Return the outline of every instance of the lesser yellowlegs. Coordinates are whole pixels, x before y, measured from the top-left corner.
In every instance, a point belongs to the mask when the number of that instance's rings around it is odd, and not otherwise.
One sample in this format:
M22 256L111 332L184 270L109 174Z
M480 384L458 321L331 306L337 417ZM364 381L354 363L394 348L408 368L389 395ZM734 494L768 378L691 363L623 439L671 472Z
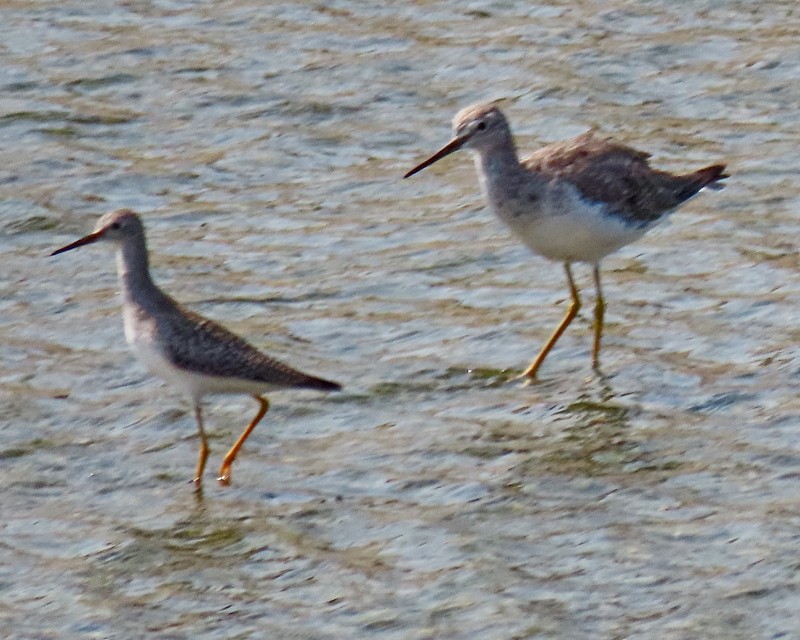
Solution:
M218 479L223 485L230 482L232 464L245 441L268 410L269 404L262 394L279 388L298 388L332 391L340 390L339 384L301 372L263 353L216 322L185 309L158 287L150 277L144 227L139 217L132 211L124 209L106 214L100 218L93 233L55 251L50 255L56 255L100 240L113 242L116 247L117 268L121 293L125 336L135 354L149 370L186 394L192 400L200 437L200 449L194 482L199 490L209 450L203 423L202 402L205 395L215 393L249 394L259 403L258 412L223 459Z
M454 137L449 143L404 176L409 177L461 148L473 151L481 189L490 208L534 253L564 264L571 300L565 316L522 376L533 380L549 352L579 311L581 303L571 270L573 261L592 264L596 293L592 366L598 368L605 304L600 281L599 263L602 258L639 238L666 216L705 187L721 188L725 165L717 164L683 175L676 175L649 167L647 154L596 136L589 132L568 140L546 146L520 161L509 125L502 111L494 104L478 104L461 110L453 120Z

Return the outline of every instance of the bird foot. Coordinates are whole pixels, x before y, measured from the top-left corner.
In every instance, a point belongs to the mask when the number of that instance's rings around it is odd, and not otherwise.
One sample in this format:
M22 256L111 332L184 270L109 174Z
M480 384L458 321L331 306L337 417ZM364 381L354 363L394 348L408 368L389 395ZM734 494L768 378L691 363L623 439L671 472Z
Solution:
M535 373L531 374L526 371L519 375L511 379L513 380L522 382L522 387L534 385L538 383L539 381Z

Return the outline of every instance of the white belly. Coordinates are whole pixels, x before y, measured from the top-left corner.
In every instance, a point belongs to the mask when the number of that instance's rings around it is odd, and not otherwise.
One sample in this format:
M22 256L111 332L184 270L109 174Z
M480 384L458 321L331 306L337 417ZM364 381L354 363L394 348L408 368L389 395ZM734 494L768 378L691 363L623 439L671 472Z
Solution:
M604 213L601 205L591 203L581 198L576 191L568 192L559 190L537 203L536 207L526 211L517 209L513 203L493 203L492 209L529 248L537 254L555 261L598 263L602 258L642 237L652 227L632 225L622 218Z
M654 224L638 225L606 212L604 206L584 199L576 187L565 181L553 179L549 182L525 171L508 174L502 167L485 166L482 158L478 153L476 162L481 190L490 209L535 253L549 259L564 262L584 262L596 264L605 256L642 237Z
M531 216L521 219L505 220L512 230L533 252L552 260L567 262L584 262L596 264L604 257L642 237L648 228L636 228L601 214L581 215L576 213L556 216L538 217Z
M131 348L137 358L149 372L161 378L168 384L190 397L196 402L200 401L204 395L218 393L260 395L272 389L271 385L264 383L235 378L206 375L179 368L166 357L162 350L153 343L145 340L130 342Z

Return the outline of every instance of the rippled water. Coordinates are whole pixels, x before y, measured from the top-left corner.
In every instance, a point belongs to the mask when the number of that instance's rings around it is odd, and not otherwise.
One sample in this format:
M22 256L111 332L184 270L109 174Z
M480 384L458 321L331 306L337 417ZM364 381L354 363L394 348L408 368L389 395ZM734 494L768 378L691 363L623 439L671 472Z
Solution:
M0 10L0 138L4 151L0 174L0 453L5 481L0 497L0 631L5 638L33 638L793 638L800 627L800 475L797 205L800 16L793 1L453 2L68 2L7 2ZM542 382L526 388L508 379L527 365L562 313L566 290L561 267L531 256L483 207L470 160L461 153L404 182L401 174L449 139L453 112L477 100L501 98L523 150L592 128L651 152L658 167L679 170L725 160L732 175L727 190L702 194L659 229L604 262L608 323L601 378L589 372L590 310L568 331L542 370ZM291 363L345 383L343 395L275 393L271 412L243 449L230 489L209 483L200 501L188 486L196 454L195 424L184 400L143 373L123 344L112 258L101 246L47 259L50 250L89 231L100 212L132 206L146 218L157 280L177 297ZM250 399L222 398L208 406L213 468L255 409ZM577 270L590 302L588 272Z

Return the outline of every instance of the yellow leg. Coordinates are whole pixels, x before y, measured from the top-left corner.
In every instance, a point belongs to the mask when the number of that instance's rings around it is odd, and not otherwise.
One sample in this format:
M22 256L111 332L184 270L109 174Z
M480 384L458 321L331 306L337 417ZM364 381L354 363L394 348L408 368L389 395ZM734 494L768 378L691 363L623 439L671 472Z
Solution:
M596 291L596 303L594 313L594 336L592 356L592 366L595 370L599 369L599 357L606 304L602 292L600 276L599 265L595 265L593 271L594 282Z
M202 484L202 477L210 449L208 448L207 438L204 430L201 405L199 403L195 406L195 415L198 427L200 438L200 445L198 461L194 480L193 480L196 490L200 491Z
M225 456L220 471L218 479L219 483L223 485L230 485L231 467L239 451L247 438L263 417L268 412L269 404L265 398L253 395L253 398L259 402L260 406L256 415Z
M576 316L580 308L581 304L578 291L575 285L571 270L570 263L565 263L564 265L571 296L571 302L564 317L547 342L533 361L520 377L526 377L530 379L535 379L537 373L545 358L566 329Z

